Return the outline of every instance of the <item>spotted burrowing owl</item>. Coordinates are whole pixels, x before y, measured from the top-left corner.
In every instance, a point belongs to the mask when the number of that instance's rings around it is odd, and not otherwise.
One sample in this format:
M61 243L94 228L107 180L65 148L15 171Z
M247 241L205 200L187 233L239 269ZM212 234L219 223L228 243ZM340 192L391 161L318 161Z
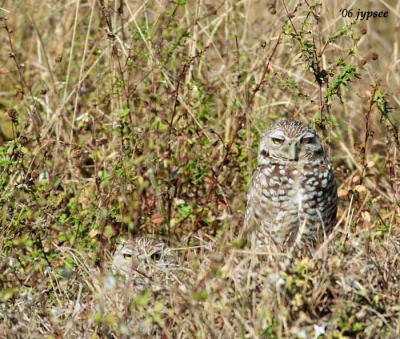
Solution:
M258 153L257 167L253 175L248 195L245 223L248 228L257 227L257 240L271 241L282 250L289 245L306 243L313 246L331 232L335 222L338 201L336 184L331 165L328 160L315 130L308 128L299 121L289 120L284 120L276 123L262 135Z
M126 311L127 303L130 304L132 300L137 300L140 295L147 301L146 307L150 309L156 307L157 302L160 303L162 297L168 296L168 293L181 286L180 283L184 281L183 272L186 269L180 261L177 251L179 249L169 247L165 242L160 239L152 238L148 236L137 236L137 237L126 239L121 238L112 258L111 270L113 274L107 276L107 281L115 282L113 287L109 289L104 302L105 308L115 310L116 313L121 314ZM162 329L157 322L149 321L148 312L132 312L128 321L124 324L126 333L131 333L129 337L136 338L161 338Z

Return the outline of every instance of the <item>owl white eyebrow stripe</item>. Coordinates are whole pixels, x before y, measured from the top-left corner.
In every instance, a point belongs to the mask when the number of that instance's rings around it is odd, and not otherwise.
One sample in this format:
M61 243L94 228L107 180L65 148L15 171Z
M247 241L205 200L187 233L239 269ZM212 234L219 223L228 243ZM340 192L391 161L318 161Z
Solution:
M311 138L315 137L315 134L310 132L305 132L307 133L303 134L301 138Z
M270 135L272 139L273 138L279 139L281 140L285 140L285 138L284 134L280 131L276 131Z

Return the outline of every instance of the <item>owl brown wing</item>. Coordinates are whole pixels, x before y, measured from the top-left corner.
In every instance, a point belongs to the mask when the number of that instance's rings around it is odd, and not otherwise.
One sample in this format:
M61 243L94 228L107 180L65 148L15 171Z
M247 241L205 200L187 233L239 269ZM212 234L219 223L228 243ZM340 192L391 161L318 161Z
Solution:
M336 219L338 201L337 190L337 186L335 178L333 172L331 165L329 168L328 181L328 185L326 189L326 194L327 206L326 206L324 222L328 229L328 233L330 233L335 225Z
M338 203L336 183L333 172L332 167L329 163L324 163L319 169L318 185L316 187L317 198L314 202L313 208L318 213L313 215L318 219L311 219L316 221L315 225L318 226L315 230L315 238L325 238L330 233L331 233L335 225L337 206Z

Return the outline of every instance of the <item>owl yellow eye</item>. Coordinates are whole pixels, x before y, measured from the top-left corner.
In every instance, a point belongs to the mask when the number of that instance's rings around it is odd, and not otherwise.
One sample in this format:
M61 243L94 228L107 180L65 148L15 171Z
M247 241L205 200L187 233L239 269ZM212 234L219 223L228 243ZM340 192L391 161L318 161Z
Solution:
M279 145L283 143L284 141L284 139L276 138L272 138L272 142L277 145Z

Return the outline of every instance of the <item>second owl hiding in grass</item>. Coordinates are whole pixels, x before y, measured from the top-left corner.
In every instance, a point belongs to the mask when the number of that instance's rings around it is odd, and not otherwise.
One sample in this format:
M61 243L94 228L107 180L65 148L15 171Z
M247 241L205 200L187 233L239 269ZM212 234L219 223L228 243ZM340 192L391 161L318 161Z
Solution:
M292 120L284 120L276 123L262 135L258 152L257 167L253 175L248 194L245 227L250 228L257 227L257 239L271 242L282 250L294 244L307 244L307 247L313 247L331 232L335 223L338 199L335 179L331 165L328 160L315 130L308 128L301 122Z

